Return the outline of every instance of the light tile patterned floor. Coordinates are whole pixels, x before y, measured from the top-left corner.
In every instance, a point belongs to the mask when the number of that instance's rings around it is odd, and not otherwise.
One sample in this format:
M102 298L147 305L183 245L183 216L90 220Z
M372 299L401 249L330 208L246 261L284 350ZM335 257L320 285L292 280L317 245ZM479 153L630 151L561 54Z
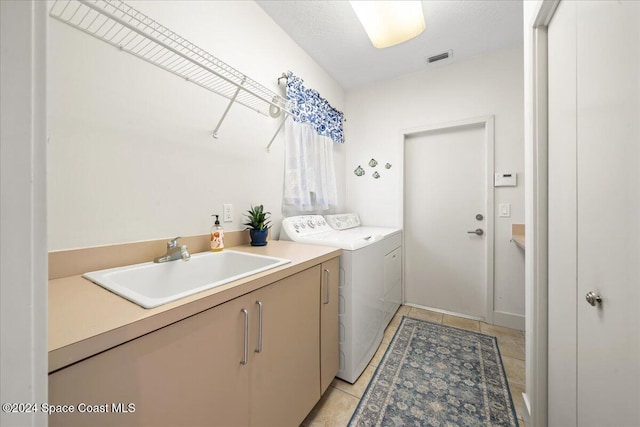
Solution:
M512 397L520 426L526 427L522 419L522 396L525 386L525 339L524 332L468 319L420 309L402 305L387 328L381 345L368 366L355 384L351 384L336 378L318 403L303 422L302 427L338 427L347 425L373 374L397 329L403 315L451 326L496 336L507 376Z

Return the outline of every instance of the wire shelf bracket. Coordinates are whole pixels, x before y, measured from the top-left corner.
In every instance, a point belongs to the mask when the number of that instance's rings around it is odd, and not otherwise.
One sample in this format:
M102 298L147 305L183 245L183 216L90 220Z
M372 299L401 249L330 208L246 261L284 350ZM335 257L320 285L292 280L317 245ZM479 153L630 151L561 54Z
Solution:
M230 100L213 133L213 137L217 139L217 133L232 104L237 103L266 116L278 117L283 113L291 114L286 108L285 99L239 71L120 0L56 0L48 13L51 17L182 78Z
M212 135L215 139L219 138L217 133L228 112L233 104L236 100L239 93L242 87L243 86L238 86L235 92L231 98L230 101L222 115L217 125L213 131ZM242 85L244 83L244 79L243 81Z
M270 151L270 148L274 141L276 137L285 124L286 120L289 116L288 112L287 114L286 112L283 119L272 138L271 139L266 148L267 153L271 152Z

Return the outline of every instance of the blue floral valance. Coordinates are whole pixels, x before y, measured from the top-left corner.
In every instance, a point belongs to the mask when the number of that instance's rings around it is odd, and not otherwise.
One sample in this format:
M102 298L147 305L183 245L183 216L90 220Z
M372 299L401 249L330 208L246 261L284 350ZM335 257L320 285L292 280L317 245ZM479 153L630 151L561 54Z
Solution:
M326 99L322 98L316 90L305 87L302 79L289 72L287 76L288 77L286 91L287 105L289 110L293 114L293 118L296 122L305 123L309 123L316 131L320 135L331 138L336 143L344 143L343 122L343 113L332 107Z

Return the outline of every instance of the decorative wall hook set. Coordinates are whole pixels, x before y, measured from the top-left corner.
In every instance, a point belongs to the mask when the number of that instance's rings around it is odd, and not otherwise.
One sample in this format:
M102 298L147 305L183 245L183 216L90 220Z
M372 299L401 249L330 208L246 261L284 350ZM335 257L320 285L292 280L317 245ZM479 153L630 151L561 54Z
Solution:
M360 166L362 165L358 165L358 167L354 170L354 174L359 177L364 175L366 174L365 170ZM376 168L378 165L378 161L373 158L368 162L368 165L372 168ZM371 176L375 179L379 179L381 177L380 173L376 170L375 169ZM385 169L391 169L392 165L391 164L387 162L384 166Z

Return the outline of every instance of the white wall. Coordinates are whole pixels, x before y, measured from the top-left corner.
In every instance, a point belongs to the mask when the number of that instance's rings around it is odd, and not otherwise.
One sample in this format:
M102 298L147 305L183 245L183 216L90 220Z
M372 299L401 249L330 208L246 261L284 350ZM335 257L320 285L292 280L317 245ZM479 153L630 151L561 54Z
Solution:
M0 1L0 94L0 150L1 174L0 233L1 237L0 260L0 324L2 328L0 344L0 403L41 403L47 401L47 286L46 217L46 121L45 102L46 76L46 5L41 1ZM12 413L3 410L0 414L0 426L47 426L47 417L42 412Z
M242 230L243 212L253 204L262 204L273 213L275 237L279 232L283 174L283 134L279 135L268 154L265 148L281 121L263 116L240 105L232 107L215 140L210 135L229 101L52 19L49 31L49 226L49 250L55 250L208 233L212 223L211 213L222 213L222 203L233 203L235 221L223 224L226 230ZM255 2L216 1L142 1L129 4L277 93L285 93L275 82L282 72L292 70L340 110L344 105L344 92ZM339 210L344 208L344 146L336 144L334 150L338 176Z
M495 192L496 216L499 203L511 203L511 218L495 218L495 312L515 315L511 318L524 328L524 253L510 241L512 223L524 223L523 75L522 48L512 48L494 52L481 57L453 63L349 92L346 98L346 109L348 120L346 124L346 168L347 210L359 212L365 224L376 225L401 226L402 184L401 130L431 124L435 124L481 116L495 115L495 170L518 173L518 187L497 187ZM357 177L352 171L360 164L367 170L367 164L371 157L383 163L390 162L394 167L381 173L382 177L376 181L369 176Z

